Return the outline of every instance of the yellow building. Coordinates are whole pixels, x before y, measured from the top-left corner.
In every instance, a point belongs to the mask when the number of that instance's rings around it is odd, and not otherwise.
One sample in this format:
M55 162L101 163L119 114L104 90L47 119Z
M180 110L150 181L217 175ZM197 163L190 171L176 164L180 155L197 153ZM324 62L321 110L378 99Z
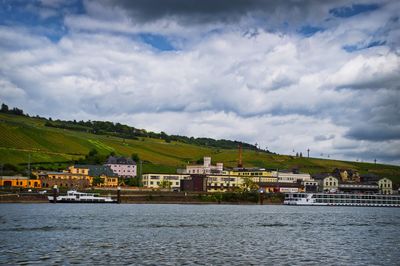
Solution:
M28 179L27 177L17 176L2 176L4 177L0 177L0 187L8 187L27 188L41 188L41 182L40 180L32 179Z
M75 165L68 167L68 169L61 172L52 172L42 171L35 173L42 182L43 187L53 187L55 184L59 187L64 187L74 189L81 189L89 187L93 185L93 181L94 177L100 177L103 182L99 184L99 186L108 187L118 187L118 178L108 166L96 165Z
M103 181L103 183L99 185L101 186L104 187L118 187L119 183L118 181L118 177L111 177L104 175L100 176L100 177Z

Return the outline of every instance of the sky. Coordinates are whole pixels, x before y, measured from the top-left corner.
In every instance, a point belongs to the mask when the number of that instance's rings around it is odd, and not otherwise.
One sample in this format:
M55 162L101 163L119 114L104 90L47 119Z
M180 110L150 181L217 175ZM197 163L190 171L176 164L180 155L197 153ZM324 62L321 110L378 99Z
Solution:
M34 1L0 0L0 102L23 109L26 113L56 119L113 121L148 130L188 136L244 141L280 154L310 153L311 157L385 163L400 165L400 1L380 1L222 0L123 0L119 1L105 0L38 0Z

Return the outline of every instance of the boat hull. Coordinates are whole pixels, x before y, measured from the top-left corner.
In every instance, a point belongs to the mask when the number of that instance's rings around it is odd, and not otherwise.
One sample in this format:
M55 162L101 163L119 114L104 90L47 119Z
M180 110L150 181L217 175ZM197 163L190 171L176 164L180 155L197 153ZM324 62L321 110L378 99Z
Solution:
M284 205L301 206L338 206L361 207L400 207L400 196L398 195L365 194L343 194L339 193L335 194L331 193L286 193L285 196Z

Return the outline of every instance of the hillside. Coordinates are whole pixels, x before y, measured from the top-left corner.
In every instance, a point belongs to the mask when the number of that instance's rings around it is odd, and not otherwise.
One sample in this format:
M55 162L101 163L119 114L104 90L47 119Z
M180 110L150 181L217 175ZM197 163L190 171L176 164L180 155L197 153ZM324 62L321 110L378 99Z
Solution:
M211 156L213 162L223 162L226 167L236 167L238 154L237 149L218 148L202 145L189 144L179 141L167 140L158 138L140 137L133 139L119 137L105 134L100 135L82 131L45 126L47 120L43 118L35 118L18 115L0 113L0 165L11 164L16 165L21 169L25 169L29 159L33 168L44 168L60 169L74 161L84 157L93 147L102 154L107 155L113 152L119 155L128 156L136 152L143 161L143 173L150 172L165 172L174 173L178 167L182 167L188 162L194 162L205 156ZM364 163L308 158L298 158L290 156L280 155L244 148L243 153L244 167L261 167L275 169L291 169L297 167L303 172L317 173L330 172L336 168L341 168L357 170L362 174L371 173L390 178L397 183L400 183L400 167L391 165Z

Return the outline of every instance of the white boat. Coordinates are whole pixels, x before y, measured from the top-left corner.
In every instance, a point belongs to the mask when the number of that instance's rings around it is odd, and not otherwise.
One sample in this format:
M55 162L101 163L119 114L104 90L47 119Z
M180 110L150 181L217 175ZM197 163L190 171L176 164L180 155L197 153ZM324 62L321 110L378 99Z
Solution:
M117 203L117 200L115 200L110 197L101 197L96 194L92 193L86 193L78 192L75 190L69 190L65 196L57 196L56 198L56 202L59 203ZM54 202L54 196L48 196L49 203L50 202Z
M369 194L358 194L336 193L285 193L284 205L289 205L316 206L356 206L379 207L400 207L400 195Z

